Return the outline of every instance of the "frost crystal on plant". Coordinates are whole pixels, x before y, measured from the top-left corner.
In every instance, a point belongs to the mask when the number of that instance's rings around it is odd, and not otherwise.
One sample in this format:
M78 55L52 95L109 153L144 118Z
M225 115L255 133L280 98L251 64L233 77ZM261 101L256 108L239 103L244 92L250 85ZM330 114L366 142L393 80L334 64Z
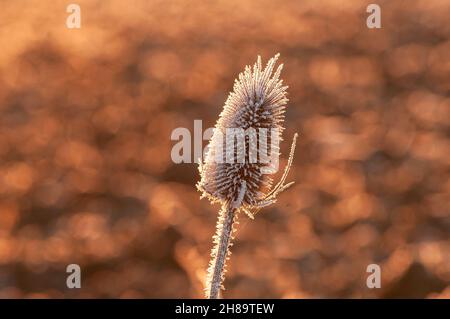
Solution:
M269 192L273 180L266 172L271 164L264 160L264 152L270 153L270 157L279 156L279 148L278 143L282 136L285 108L288 101L286 94L287 86L283 86L283 81L279 78L283 65L279 65L273 73L279 53L269 60L266 67L262 67L260 56L252 68L246 65L245 71L235 80L234 89L229 95L224 107L216 124L213 136L210 141L204 163L198 167L202 178L196 187L213 202L225 202L230 201L235 208L242 209L252 217L251 212L275 202L277 194L291 185L291 183L284 185L285 177ZM227 143L230 129L238 130L237 139L242 139L243 143ZM251 157L256 155L250 151L257 143L257 161L252 161ZM239 161L239 156L243 153L246 161ZM284 174L286 175L292 160L291 158ZM231 155L234 161L230 162L227 158ZM226 150L221 154L217 154L219 150ZM266 140L269 147L263 147ZM290 158L293 152L294 142ZM243 132L248 133L243 136Z
M205 291L208 298L218 298L224 278L226 260L229 259L233 227L237 222L238 212L243 210L251 219L259 209L275 202L278 194L290 186L293 182L284 184L292 162L297 134L295 133L287 166L279 182L272 188L272 178L268 175L273 172L273 163L267 161L268 157L275 158L278 164L279 148L283 126L285 107L288 101L286 94L287 86L283 86L282 82L279 78L283 64L273 72L279 54L268 61L267 65L263 70L260 56L252 69L249 65L235 82L233 91L229 95L224 107L216 124L213 135L208 146L208 152L203 163L200 162L199 168L201 179L197 184L197 188L202 192L202 197L207 197L212 202L219 202L222 206L217 224L208 272Z

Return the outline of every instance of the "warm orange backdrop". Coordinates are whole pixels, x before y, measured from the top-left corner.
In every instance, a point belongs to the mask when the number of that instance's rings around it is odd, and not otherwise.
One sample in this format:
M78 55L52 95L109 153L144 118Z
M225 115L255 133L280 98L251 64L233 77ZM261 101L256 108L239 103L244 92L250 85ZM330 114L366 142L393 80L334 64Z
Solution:
M150 1L81 1L82 27L78 31L65 28L67 1L15 1L0 2L0 297L200 297L218 208L199 198L194 186L199 178L195 164L173 164L170 158L172 130L177 127L193 128L193 119L202 119L205 128L213 125L237 74L260 53L265 61L279 51L285 66L282 77L290 87L282 165L294 131L300 133L294 166L289 177L297 184L280 197L278 204L262 211L253 222L242 216L226 281L226 297L306 298L311 297L450 297L450 204L450 53L450 1L376 1L382 7L382 30L365 27L367 1L176 0ZM65 267L74 262L82 267L82 289L67 290ZM366 287L366 267L373 262L382 267L382 289L371 290Z

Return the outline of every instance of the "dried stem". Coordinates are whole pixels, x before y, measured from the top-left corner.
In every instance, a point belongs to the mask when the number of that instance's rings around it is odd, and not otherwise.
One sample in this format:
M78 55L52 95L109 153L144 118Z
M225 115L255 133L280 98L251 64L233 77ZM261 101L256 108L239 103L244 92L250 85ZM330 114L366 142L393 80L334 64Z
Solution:
M206 285L206 297L210 299L218 299L225 273L225 267L226 261L230 252L233 228L233 224L236 216L236 210L234 207L232 202L226 202L223 206L218 218L216 235L214 237L214 248L212 249L211 256L210 266L208 270L208 279Z

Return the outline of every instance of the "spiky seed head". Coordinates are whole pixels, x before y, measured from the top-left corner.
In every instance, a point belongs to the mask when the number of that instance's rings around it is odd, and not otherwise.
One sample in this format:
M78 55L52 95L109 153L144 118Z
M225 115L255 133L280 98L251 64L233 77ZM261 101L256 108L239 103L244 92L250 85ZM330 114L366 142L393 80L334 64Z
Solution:
M275 199L276 193L269 199L264 192L270 188L272 183L272 178L264 171L270 163L262 160L259 147L261 147L261 138L267 141L267 153L271 153L270 156L279 156L279 148L275 141L281 141L281 134L283 130L284 114L287 101L286 93L287 86L283 86L283 81L279 78L283 65L279 65L274 73L274 70L279 54L268 60L267 64L263 69L259 55L253 67L247 66L235 81L233 92L229 94L219 118L216 123L213 135L208 145L208 151L204 161L199 167L201 178L197 185L198 189L213 202L233 202L236 208L245 207L249 208L258 207L265 200ZM228 129L244 131L245 143L241 144L227 143ZM256 140L258 151L257 162L250 160L250 152ZM245 155L245 162L237 160L241 150ZM223 154L217 154L218 150L224 150ZM242 134L238 133L237 139L242 138ZM263 138L261 131L266 136Z

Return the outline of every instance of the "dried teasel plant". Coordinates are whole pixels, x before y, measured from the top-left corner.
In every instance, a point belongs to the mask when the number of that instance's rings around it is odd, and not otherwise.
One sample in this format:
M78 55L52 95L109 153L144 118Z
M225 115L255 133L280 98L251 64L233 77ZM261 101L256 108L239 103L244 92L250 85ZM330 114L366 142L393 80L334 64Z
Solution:
M284 114L287 101L286 88L279 77L283 66L282 63L273 73L279 53L269 60L264 69L259 56L253 68L246 66L245 71L235 80L234 89L229 95L215 127L213 135L208 145L208 150L204 162L200 162L199 168L201 179L197 184L198 190L213 203L220 203L222 207L220 211L217 226L207 277L205 292L207 298L214 299L218 298L223 285L226 260L229 259L232 236L239 212L243 212L253 219L255 215L260 209L276 202L277 196L294 183L285 183L293 158L297 134L294 135L288 162L280 181L272 187L273 180L269 174L274 172L269 169L273 163L268 163L267 158L263 161L263 153L258 150L257 161L250 160L252 147L256 145L260 148L265 145L259 138L271 145L271 157L280 155L277 141L281 141L281 134L283 130ZM240 129L251 134L237 134L236 138L243 137L244 142L240 144L228 144L228 139L224 138L230 129ZM237 161L239 152L243 152L245 161ZM269 136L263 136L268 129L273 133ZM225 152L218 153L225 148Z

